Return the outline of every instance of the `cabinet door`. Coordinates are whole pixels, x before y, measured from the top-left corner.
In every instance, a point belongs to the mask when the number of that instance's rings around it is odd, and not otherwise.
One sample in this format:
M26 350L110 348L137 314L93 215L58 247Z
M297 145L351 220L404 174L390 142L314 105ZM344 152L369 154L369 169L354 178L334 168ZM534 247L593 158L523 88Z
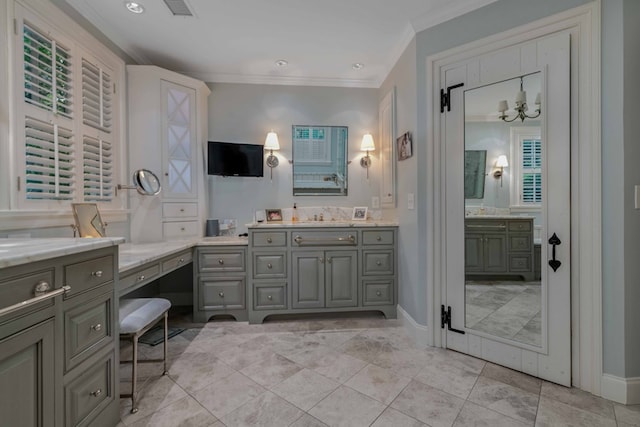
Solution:
M53 426L54 414L54 344L53 340L54 332L54 320L50 320L0 341L0 414L2 414L0 425L5 426L37 427L48 426Z
M197 139L195 101L196 95L194 90L162 80L162 119L163 155L163 198L196 198L197 194L195 170L196 172Z
M507 272L507 248L506 250L507 243L505 234L484 234L485 243L484 260L484 271L489 272Z
M481 234L467 232L465 235L465 272L482 272L484 269L484 236Z
M357 251L326 251L325 256L326 276L325 280L326 294L326 307L352 307L357 305Z
M324 280L325 271L324 267L326 262L324 251L300 251L296 252L292 252L293 277L292 298L292 308L321 308L325 306Z

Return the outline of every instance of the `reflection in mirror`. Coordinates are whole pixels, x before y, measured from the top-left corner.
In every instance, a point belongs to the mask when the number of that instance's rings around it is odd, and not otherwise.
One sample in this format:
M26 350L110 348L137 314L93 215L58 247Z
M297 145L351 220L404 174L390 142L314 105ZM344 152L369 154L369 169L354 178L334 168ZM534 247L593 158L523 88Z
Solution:
M542 290L545 285L540 276L540 232L543 226L541 217L543 152L540 134L542 117L506 122L518 114L513 108L503 111L505 98L512 108L517 106L514 100L522 100L527 95L532 101L541 90L541 72L522 77L523 90L520 89L521 77L468 90L464 94L465 120L465 307L465 326L475 332L534 347L542 347ZM535 115L535 108L524 105L521 109ZM478 156L478 152L484 152L484 160L476 159L471 161L470 156Z
M136 170L133 175L134 186L118 184L117 190L130 189L136 189L139 194L151 196L159 194L161 190L161 185L157 176L149 170L145 169Z
M293 125L293 195L347 195L347 154L348 128L343 126L309 126Z
M72 208L74 216L76 228L78 232L79 237L105 237L105 226L102 220L96 203L73 203Z

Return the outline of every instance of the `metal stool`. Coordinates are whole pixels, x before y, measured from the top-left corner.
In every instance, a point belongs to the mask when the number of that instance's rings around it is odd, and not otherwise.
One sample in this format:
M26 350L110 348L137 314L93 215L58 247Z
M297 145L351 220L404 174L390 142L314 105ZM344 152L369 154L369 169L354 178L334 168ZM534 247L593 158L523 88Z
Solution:
M164 362L164 370L163 375L168 374L167 367L168 316L168 311L171 306L170 301L162 298L139 298L137 299L122 299L120 302L119 313L120 339L131 339L133 347L133 353L132 360L121 361L120 364L132 363L132 390L130 394L120 394L121 398L131 397L132 401L132 406L131 413L138 412L136 391L137 385L137 363ZM164 317L164 359L147 359L138 361L138 341L139 337L156 325Z

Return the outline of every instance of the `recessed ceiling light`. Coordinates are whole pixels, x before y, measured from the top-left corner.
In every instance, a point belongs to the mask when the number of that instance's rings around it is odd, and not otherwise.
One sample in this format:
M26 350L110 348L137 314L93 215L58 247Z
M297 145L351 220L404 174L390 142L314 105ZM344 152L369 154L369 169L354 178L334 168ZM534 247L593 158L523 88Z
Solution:
M364 68L364 64L362 63L354 63L352 66L353 69L356 70L360 70Z
M131 1L127 1L126 0L125 5L128 10L133 13L139 14L143 13L145 9L142 5L136 2Z
M275 61L275 65L279 67L284 67L288 65L288 61L283 59L280 59Z

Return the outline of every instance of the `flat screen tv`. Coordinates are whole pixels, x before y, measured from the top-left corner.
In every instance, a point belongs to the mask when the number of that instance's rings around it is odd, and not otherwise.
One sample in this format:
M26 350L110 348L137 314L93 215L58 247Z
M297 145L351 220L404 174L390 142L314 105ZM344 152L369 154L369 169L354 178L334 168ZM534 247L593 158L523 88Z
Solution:
M259 177L264 176L264 154L263 145L236 143L208 141L208 175Z

